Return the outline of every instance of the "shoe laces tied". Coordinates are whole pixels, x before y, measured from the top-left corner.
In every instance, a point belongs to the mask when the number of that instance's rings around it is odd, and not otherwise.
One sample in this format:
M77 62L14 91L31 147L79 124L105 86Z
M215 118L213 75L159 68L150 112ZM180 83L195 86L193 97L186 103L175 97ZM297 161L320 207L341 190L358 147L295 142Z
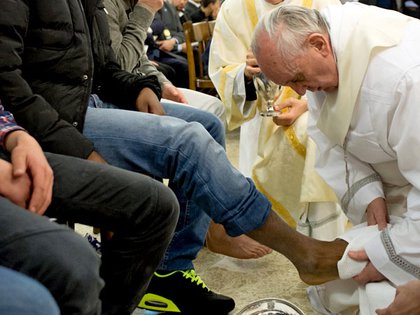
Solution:
M210 291L210 289L208 289L206 285L199 275L197 275L194 269L190 269L192 270L182 271L183 275L183 277L187 279L191 279L191 282L194 283L194 282L199 286L201 285L203 289L206 289Z

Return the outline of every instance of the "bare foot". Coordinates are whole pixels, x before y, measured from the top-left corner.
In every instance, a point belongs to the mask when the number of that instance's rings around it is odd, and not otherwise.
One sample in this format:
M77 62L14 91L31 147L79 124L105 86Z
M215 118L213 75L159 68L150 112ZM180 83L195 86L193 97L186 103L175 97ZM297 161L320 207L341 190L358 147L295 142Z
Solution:
M273 251L269 247L265 246L245 235L234 237L229 236L222 225L211 222L208 231L206 238L206 245L209 250L213 252L236 258L245 259L249 259L262 257L272 252Z
M313 285L324 283L339 278L338 272L337 263L341 258L348 243L345 241L338 239L329 242L317 240L304 235L291 228L273 211L271 211L265 222L258 228L247 233L248 236L266 245L280 253L290 260L294 265L299 273L300 277L305 283Z
M337 239L331 242L317 241L315 240L313 244L307 248L307 252L304 259L298 259L296 263L294 263L299 273L300 278L306 283L311 285L315 285L338 279L339 275L338 274L337 263L341 258L348 243L345 240Z

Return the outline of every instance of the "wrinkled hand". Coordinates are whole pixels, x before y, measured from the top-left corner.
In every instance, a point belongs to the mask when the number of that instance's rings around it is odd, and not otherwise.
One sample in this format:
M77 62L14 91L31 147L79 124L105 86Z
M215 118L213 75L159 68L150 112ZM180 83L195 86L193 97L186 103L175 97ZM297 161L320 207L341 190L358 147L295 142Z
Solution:
M163 7L164 0L138 0L137 3L139 5L145 5L148 7L155 13L160 9Z
M352 278L360 285L365 285L366 283L373 282L377 282L382 281L387 279L375 268L375 266L370 262L368 262L368 263L364 269L357 275ZM359 250L361 251L349 251L348 254L349 257L357 261L369 261L369 259L365 251L363 250Z
M158 48L164 51L169 52L173 50L176 44L176 40L174 39L170 39L168 40L156 41L156 44L160 47Z
M148 113L160 115L165 115L165 112L155 93L149 88L143 88L140 92L136 100L136 107L138 111Z
M276 104L274 107L276 111L280 111L281 113L279 116L273 117L273 122L278 125L283 126L288 126L294 123L297 118L305 112L307 111L307 100L301 100L294 98L290 98L280 104Z
M389 217L385 201L383 198L376 198L369 204L366 211L367 213L367 221L368 225L374 225L378 224L378 229L381 230L385 228L389 222Z
M41 215L45 212L51 201L53 185L53 172L41 148L35 139L23 131L15 131L6 136L6 148L11 154L11 160L12 172L8 182L12 185L9 188L16 184L23 190L20 196L11 197L9 192L1 192L6 198L9 194L10 200L21 206L26 208L30 211ZM30 184L29 197L25 187Z
M413 280L401 286L398 286L396 290L396 295L394 301L388 307L384 309L379 309L375 311L379 315L420 315L420 280Z
M248 51L246 57L246 65L244 70L244 74L247 79L252 79L254 75L260 73L261 71L259 67L256 59L252 52L253 51Z
M173 85L169 83L165 83L163 86L162 95L163 98L177 102L187 104L187 100L182 91L177 88Z

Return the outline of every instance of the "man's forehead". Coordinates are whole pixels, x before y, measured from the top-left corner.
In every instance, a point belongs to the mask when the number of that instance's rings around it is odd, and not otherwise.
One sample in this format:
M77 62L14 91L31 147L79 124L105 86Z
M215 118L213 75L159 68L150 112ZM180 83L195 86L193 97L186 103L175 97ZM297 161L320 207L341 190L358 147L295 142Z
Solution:
M285 85L283 84L287 82L293 80L296 73L296 67L294 63L284 62L283 58L279 54L274 52L274 49L267 49L269 50L260 51L258 62L261 69L271 80L278 84Z

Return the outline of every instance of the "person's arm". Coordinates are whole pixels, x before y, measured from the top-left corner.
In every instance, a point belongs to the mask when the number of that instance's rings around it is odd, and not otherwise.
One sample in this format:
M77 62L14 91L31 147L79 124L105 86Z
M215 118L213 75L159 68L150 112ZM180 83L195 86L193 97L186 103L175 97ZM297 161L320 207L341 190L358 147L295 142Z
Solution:
M96 36L100 36L104 46L105 57L106 63L96 67L94 85L102 88L93 92L98 93L99 97L104 100L112 103L124 109L137 109L137 100L139 95L143 89L148 88L154 92L159 100L161 96L161 88L156 76L142 76L134 74L122 69L118 63L114 52L111 45L107 14L104 10L98 10L95 16L97 24L101 26L98 30Z
M110 35L112 43L112 47L115 53L117 60L121 64L122 69L130 72L141 73L145 75L156 75L162 88L165 83L169 83L169 80L160 72L156 68L149 60L145 51L144 42L147 36L147 31L151 24L155 14L163 4L163 0L139 0L128 17L122 2L122 1L118 0L105 0L104 3L108 13L108 22L110 30Z
M144 41L147 34L147 30L150 26L153 20L154 14L160 9L163 4L163 0L139 0L127 18L125 8L120 0L105 0L104 3L108 13L108 20L112 45L115 55L123 70L148 76L153 75L157 77L161 87L163 97L177 102L186 103L185 96L166 78L164 74L157 70L155 66L149 60L144 48Z
M401 194L406 197L406 203L400 207L408 209L403 218L395 222L392 227L384 231L366 244L365 249L371 263L388 279L397 286L416 278L420 273L420 252L419 248L420 240L420 149L420 140L418 136L420 115L417 104L420 97L420 92L418 88L420 81L418 66L405 73L395 90L396 107L392 111L392 119L387 124L387 140L396 156L399 170L405 180L410 183ZM379 110L383 111L382 106Z
M20 127L16 125L13 117L10 113L2 111L0 107L0 131L1 143L4 150L10 152L11 159L10 163L4 160L0 160L0 183L0 194L16 204L38 214L42 215L50 203L52 197L53 173L41 149L36 140Z
M4 110L2 105L0 105L0 143L2 147L2 148L6 150L5 141L6 135L13 131L19 130L23 130L25 129L17 125L14 118L12 114Z

